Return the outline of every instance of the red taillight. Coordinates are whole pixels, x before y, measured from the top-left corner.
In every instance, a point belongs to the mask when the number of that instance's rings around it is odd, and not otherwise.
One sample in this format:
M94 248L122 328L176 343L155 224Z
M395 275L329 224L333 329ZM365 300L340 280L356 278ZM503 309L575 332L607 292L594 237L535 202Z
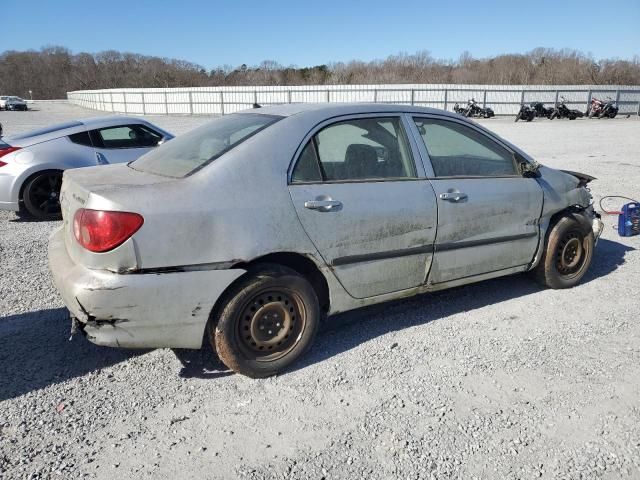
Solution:
M122 244L134 234L143 224L144 220L142 216L136 213L113 211L108 211L85 209L80 209L75 212L73 223L74 234L77 241L85 248L93 252L105 252L113 249Z
M6 155L15 151L19 150L21 147L7 147L9 148L4 148L0 149L0 158ZM7 163L5 162L0 161L0 167L7 165Z

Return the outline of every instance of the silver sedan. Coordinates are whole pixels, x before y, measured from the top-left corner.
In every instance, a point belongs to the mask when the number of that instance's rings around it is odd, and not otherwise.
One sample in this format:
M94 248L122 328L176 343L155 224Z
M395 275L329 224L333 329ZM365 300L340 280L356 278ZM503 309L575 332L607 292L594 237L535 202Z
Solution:
M540 165L514 145L468 119L439 110L397 105L337 104L289 104L224 116L188 133L129 164L66 171L62 189L63 226L50 238L49 259L55 282L78 328L94 343L111 346L201 348L203 340L211 342L222 361L233 370L252 377L270 376L287 367L311 345L322 317L368 305L506 275L530 271L545 286L563 289L577 284L588 270L602 226L585 185L594 178L581 174L556 170Z
M52 219L60 216L59 193L63 170L73 168L131 162L161 143L173 138L171 134L140 118L119 116L93 118L69 122L18 135L0 138L0 209L26 212L36 219Z

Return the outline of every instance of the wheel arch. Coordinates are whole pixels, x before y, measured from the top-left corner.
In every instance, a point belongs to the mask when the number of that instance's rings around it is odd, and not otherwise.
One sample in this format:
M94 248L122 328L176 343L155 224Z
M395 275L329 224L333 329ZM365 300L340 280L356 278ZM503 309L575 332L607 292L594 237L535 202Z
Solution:
M218 316L229 297L229 293L241 282L254 271L262 265L276 265L290 268L304 277L310 282L318 298L320 306L321 312L326 315L330 309L330 299L329 286L325 276L321 271L316 262L307 255L291 252L274 252L253 259L249 261L240 261L233 264L230 268L245 270L245 273L232 282L218 297L211 310L207 324L204 331L203 344L206 340L206 336L209 328L213 326L213 322L217 322Z
M20 184L18 194L18 201L21 202L23 201L23 194L27 184L36 176L45 173L52 172L63 173L64 169L60 168L56 168L45 166L45 168L38 169L31 171L27 172Z
M561 218L568 217L575 219L580 224L584 231L586 233L592 230L591 224L583 212L590 207L585 207L577 205L571 205L559 210L551 215L546 223L546 227L535 256L529 267L529 270L533 270L538 264L547 245L550 233Z
M329 286L326 278L318 266L316 262L307 255L291 252L274 252L253 259L247 262L239 262L234 264L231 268L239 268L250 271L262 264L272 264L283 266L292 269L304 277L310 282L314 289L318 298L321 310L325 313L329 312L330 300Z

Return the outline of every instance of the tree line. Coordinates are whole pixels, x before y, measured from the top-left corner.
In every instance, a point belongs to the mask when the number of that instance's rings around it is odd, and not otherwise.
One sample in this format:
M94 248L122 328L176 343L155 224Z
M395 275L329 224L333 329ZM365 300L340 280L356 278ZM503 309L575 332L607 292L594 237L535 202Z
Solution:
M555 84L640 85L640 56L636 55L631 59L595 59L591 56L575 50L539 48L523 54L506 54L478 60L465 51L457 60L439 60L426 51L410 54L393 55L381 60L340 62L309 67L284 66L274 61L265 61L255 66L221 66L208 71L202 66L186 61L110 50L98 53L73 53L67 48L54 46L30 51L6 51L0 55L0 94L28 97L30 90L34 99L66 98L66 92L76 90L112 88L231 86L265 86L288 85L422 83L447 84L551 85Z

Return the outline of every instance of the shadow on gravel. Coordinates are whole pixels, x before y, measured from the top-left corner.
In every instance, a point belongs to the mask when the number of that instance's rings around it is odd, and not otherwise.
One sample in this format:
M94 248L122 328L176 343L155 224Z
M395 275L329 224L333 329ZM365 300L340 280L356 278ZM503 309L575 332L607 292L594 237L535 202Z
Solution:
M70 322L67 309L59 308L0 317L0 401L16 397L55 384L96 371L148 352L148 350L127 350L95 346L79 334L69 341Z
M199 350L179 349L172 349L177 358L183 366L178 375L182 378L189 378L212 379L228 376L235 373L228 369L217 357L208 341L205 340L203 348Z
M538 292L543 288L527 275L520 274L418 296L408 299L393 301L333 316L326 320L311 351L292 367L292 371L320 362L353 348L372 339L388 333L423 324L448 316L521 297ZM624 257L627 252L636 249L614 241L601 239L597 247L592 265L582 283L587 283L612 272L624 263Z
M587 283L612 272L624 263L624 257L627 252L636 250L635 248L613 241L605 239L600 239L596 247L590 268L583 279L581 283Z

